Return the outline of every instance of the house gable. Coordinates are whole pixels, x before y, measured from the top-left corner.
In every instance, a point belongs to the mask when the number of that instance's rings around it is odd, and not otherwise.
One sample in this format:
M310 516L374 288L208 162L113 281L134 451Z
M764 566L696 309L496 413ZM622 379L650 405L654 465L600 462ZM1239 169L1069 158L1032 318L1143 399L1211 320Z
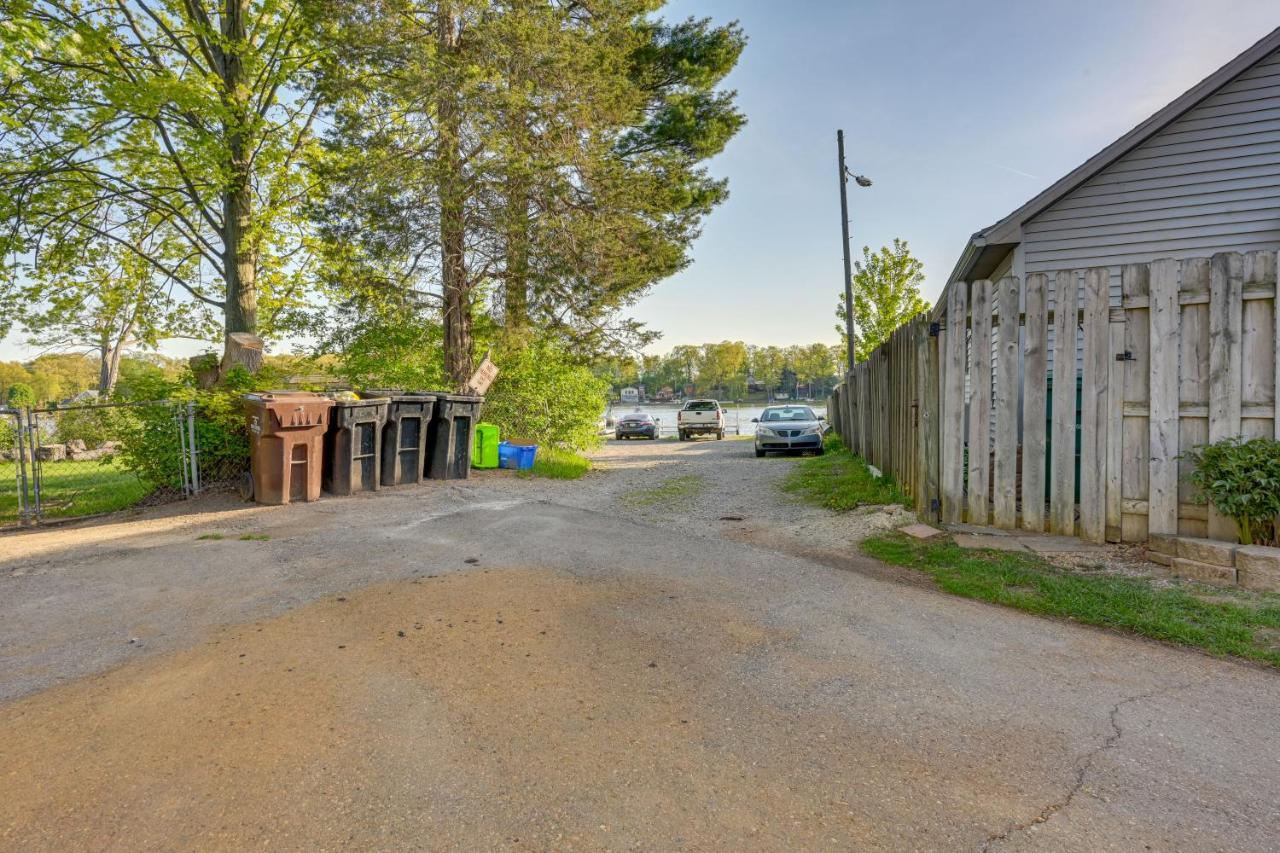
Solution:
M1168 257L1202 256L1217 252L1280 248L1280 52L1279 48L1239 74L1187 112L1022 224L1021 273L1099 266L1111 267L1113 292L1118 295L1120 265Z

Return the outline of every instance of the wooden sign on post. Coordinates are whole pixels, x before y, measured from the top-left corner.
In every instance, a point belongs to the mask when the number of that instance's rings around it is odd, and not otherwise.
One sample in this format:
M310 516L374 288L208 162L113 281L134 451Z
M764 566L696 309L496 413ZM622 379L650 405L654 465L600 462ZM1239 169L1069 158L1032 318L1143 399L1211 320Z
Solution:
M487 353L467 383L464 389L465 394L477 396L483 396L496 378L499 372L498 368L491 359L491 353Z

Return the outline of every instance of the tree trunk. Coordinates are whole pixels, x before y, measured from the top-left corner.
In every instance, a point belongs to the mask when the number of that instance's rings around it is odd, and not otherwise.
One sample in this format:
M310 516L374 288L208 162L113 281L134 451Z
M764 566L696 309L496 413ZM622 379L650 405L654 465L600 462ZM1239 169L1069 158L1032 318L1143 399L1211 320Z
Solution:
M506 275L504 292L505 302L504 306L505 322L508 329L520 329L528 326L528 276L529 242L528 189L527 179L521 174L515 174L508 177L507 184Z
M529 215L530 183L527 160L530 147L530 133L523 116L516 116L511 124L513 153L508 164L506 182L505 240L506 258L505 270L504 307L505 322L508 329L521 329L528 325L530 220Z
M460 148L461 115L456 95L446 85L441 92L438 107L439 131L437 165L439 171L441 267L442 271L444 349L445 370L455 389L461 389L471 376L473 363L473 347L470 291L465 258L466 222L466 187ZM439 44L441 55L447 57L457 53L460 36L459 22L450 4L442 1L439 6Z
M245 22L248 12L248 0L226 0L222 24L222 33L227 46L221 51L224 101L232 117L224 126L227 137L230 173L228 184L223 192L223 262L226 280L226 296L224 312L224 330L227 336L222 369L224 373L236 364L255 372L261 365L242 360L243 350L233 345L229 336L234 333L257 335L256 287L256 249L250 235L252 224L252 154L245 130L249 122L250 105L246 99L250 81L246 79L241 54L248 49Z
M107 333L103 332L100 336L97 348L99 357L99 370L98 391L100 398L108 395L114 384L114 380L111 376L111 345Z

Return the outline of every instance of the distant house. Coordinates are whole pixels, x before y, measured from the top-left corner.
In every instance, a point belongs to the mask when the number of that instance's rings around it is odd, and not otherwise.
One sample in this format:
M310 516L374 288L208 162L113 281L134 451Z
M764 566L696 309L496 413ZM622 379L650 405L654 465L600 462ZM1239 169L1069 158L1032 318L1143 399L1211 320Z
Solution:
M675 392L671 385L661 387L655 396L655 400L659 402L670 402L675 399Z
M639 402L641 397L639 389L635 387L623 387L620 392L620 398L623 403L634 403Z
M1219 252L1280 249L1280 32L1279 28L1000 221L971 235L947 283L1018 276L1024 281L1028 273L1107 266L1110 270L1112 304L1119 303L1121 266L1164 258L1203 257ZM946 303L945 292L938 304L938 314Z

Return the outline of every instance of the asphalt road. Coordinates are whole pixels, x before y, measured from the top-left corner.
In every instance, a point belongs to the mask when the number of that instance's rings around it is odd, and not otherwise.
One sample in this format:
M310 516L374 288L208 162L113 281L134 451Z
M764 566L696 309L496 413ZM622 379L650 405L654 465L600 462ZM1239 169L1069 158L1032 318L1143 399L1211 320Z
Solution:
M1280 679L1270 671L942 595L832 545L840 520L787 502L774 487L788 460L754 460L746 442L610 444L601 455L612 468L577 484L515 481L504 475L280 509L207 502L205 515L170 513L119 524L0 538L0 849L285 849L801 849L1274 850L1280 827ZM702 481L670 505L635 500L677 476Z

